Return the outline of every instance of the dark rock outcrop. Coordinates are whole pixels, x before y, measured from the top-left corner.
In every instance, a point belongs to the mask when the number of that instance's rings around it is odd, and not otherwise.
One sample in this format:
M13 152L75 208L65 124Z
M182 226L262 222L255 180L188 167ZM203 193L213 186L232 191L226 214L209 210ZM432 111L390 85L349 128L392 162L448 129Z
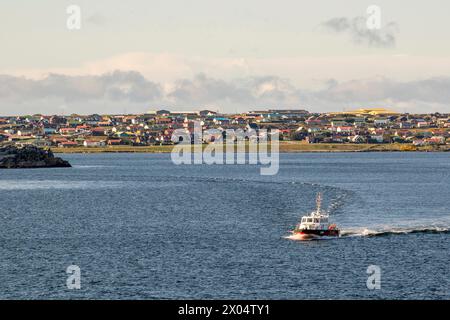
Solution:
M47 168L68 167L72 167L68 162L60 158L54 156L51 150L45 150L31 145L22 147L10 146L0 148L0 169L9 169L32 168Z

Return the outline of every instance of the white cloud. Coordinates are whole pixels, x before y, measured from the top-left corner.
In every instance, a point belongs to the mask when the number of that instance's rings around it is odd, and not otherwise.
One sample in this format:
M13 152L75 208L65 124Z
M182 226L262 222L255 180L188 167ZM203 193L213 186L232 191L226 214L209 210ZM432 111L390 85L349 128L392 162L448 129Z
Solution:
M142 102L154 99L159 97L161 93L159 85L147 80L139 72L126 72L116 71L111 73L95 76L88 75L84 76L71 76L59 74L51 74L44 78L39 80L34 80L23 77L15 77L6 75L0 76L0 99L10 100L12 102L44 98L62 98L67 102L78 101L101 100L131 101Z
M375 77L346 81L331 79L322 82L322 88L315 90L305 89L295 85L287 79L274 76L256 77L245 77L229 80L219 79L202 74L174 81L169 85L150 81L138 72L117 71L100 75L73 76L58 74L52 74L39 80L0 74L0 114L47 113L103 113L144 112L150 108L169 107L182 110L199 109L205 106L216 106L225 112L242 111L257 108L306 108L312 111L337 111L342 109L369 106L383 106L403 111L428 113L438 111L450 113L450 77L436 77L411 81L396 81L386 77Z
M319 90L327 79L337 79L342 82L363 78L372 78L381 75L400 81L408 81L445 75L450 75L450 57L432 57L414 56L406 54L351 56L326 56L310 57L306 56L292 57L262 58L238 58L230 57L214 58L178 55L161 53L157 54L145 52L130 52L102 59L87 61L82 64L67 68L17 69L0 69L0 74L5 74L37 80L43 79L52 74L63 74L69 76L97 76L117 70L124 72L132 70L137 71L150 81L170 87L179 79L192 79L199 74L205 74L213 78L229 81L237 78L264 77L268 75L275 75L280 78L289 79L293 85L310 90Z
M372 47L391 48L396 46L396 35L398 32L398 25L394 22L390 22L380 29L376 29L372 30L367 28L366 23L366 18L362 17L349 18L341 17L337 17L328 20L320 24L321 28L340 34L348 34L351 39L355 44L366 45Z

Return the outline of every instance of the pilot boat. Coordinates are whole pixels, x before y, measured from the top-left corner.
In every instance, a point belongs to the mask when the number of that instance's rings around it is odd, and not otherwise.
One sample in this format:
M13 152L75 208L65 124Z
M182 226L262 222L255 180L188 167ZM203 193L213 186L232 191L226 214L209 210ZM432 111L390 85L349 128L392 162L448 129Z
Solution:
M329 214L321 209L322 199L322 194L318 193L316 201L317 206L315 211L314 211L308 216L303 216L300 223L296 227L292 233L301 240L308 240L316 238L325 237L337 237L340 235L340 231L335 224L330 224L329 218Z

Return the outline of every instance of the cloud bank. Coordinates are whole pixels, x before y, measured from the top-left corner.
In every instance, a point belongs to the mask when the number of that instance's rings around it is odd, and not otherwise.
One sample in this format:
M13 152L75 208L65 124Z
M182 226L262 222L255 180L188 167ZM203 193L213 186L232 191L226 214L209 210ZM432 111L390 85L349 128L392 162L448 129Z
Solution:
M150 109L167 108L182 110L209 108L219 109L224 112L232 112L263 108L305 108L312 111L339 111L345 108L376 106L394 108L401 112L450 112L450 77L437 77L412 81L397 81L384 77L376 77L340 82L334 79L324 81L322 87L316 90L304 89L294 85L287 79L274 76L237 78L232 80L219 79L200 74L190 79L179 79L167 85L151 81L138 72L132 71L115 71L99 75L78 76L58 74L51 74L41 79L36 79L7 75L0 75L0 115L43 113L47 114L92 113L141 113Z
M338 34L347 34L355 44L362 45L367 45L371 47L390 48L395 47L396 43L396 34L398 31L398 25L394 22L390 22L380 29L378 30L371 30L366 27L366 18L362 17L349 18L343 17L335 17L320 24L321 29L331 31Z

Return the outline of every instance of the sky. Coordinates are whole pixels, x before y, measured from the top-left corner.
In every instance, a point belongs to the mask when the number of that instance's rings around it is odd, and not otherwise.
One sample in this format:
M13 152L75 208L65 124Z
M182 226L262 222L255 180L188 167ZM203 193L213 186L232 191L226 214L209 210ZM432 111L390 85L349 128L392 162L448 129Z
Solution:
M365 107L383 107L403 112L450 112L450 10L450 2L445 0L411 1L319 0L312 1L296 0L229 0L225 1L207 0L127 0L42 0L33 2L26 0L2 0L0 4L0 115L94 113L141 113L164 108L175 111L209 109L228 113L259 109L305 109L318 112L339 111ZM371 4L380 7L381 29L369 30L365 22L372 16L366 12ZM81 29L69 30L67 7L75 5L81 9Z

